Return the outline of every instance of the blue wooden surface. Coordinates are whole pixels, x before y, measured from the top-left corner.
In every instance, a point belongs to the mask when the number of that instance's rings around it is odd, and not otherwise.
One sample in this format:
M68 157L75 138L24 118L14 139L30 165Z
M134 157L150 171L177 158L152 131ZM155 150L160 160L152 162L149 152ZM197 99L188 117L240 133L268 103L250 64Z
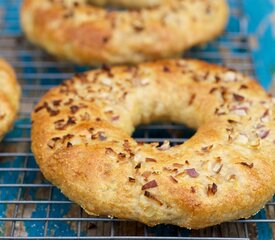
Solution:
M248 30L251 35L251 45L253 52L253 59L256 67L256 71L258 78L261 82L264 87L267 88L271 87L272 78L275 79L275 0L244 0L244 6L248 20Z
M244 0L244 7L248 20L248 31L251 36L250 39L251 39L250 44L252 49L253 59L255 64L256 72L257 76L261 83L266 89L270 88L272 84L272 80L275 81L275 0ZM257 224L258 231L260 240L272 239L272 232L267 224ZM264 211L262 211L255 217L265 218L266 216Z
M268 88L271 84L272 75L275 71L274 34L275 36L274 16L275 0L244 0L244 6L249 22L248 30L251 35L251 42L253 49L253 58L256 68L256 72L259 80L264 87ZM8 7L11 11L6 11L5 19L15 19L8 27L7 31L11 34L15 34L21 31L18 17L14 15L19 9L18 0L0 0L0 7L9 2ZM51 221L48 226L47 235L54 236L76 236L75 226L61 221L57 222ZM29 236L43 236L44 232L44 222L25 222L24 227ZM59 217L66 216L71 211L71 205L57 205L53 204L50 213L50 217ZM18 194L19 188L0 188L0 200L16 200ZM0 183L14 183L19 182L21 173L15 172L1 172L0 179ZM9 160L0 162L0 167L23 167L25 157L17 157ZM262 223L257 225L260 240L272 239L271 230L267 224ZM27 192L22 191L22 196L28 196L28 200L36 199L47 200L48 195L43 196L39 193L39 189L34 188ZM31 217L45 217L47 205L39 204L39 207L34 208L31 213ZM229 32L239 32L240 28L239 20L235 17L231 17L228 27ZM174 231L174 227L156 227L148 230L154 232L162 232L165 236ZM30 133L25 130L16 129L7 136L13 137L28 137ZM36 172L27 172L24 178L24 183L33 183L38 177ZM55 187L52 194L52 200L65 200L66 198ZM0 203L0 217L5 217L7 213L7 205ZM27 167L37 167L34 159L30 156L27 162ZM5 224L0 223L0 236L5 234ZM254 218L265 218L265 211L263 210ZM184 228L181 232L182 236L188 236L190 232ZM25 68L25 73L35 73L36 69ZM30 123L30 119L23 119L16 124ZM210 44L205 48L215 50L215 46ZM57 72L58 69L49 68L47 72ZM20 60L26 60L27 56L22 56ZM237 50L232 54L240 54ZM273 18L273 27L271 21ZM234 0L230 3L234 4Z

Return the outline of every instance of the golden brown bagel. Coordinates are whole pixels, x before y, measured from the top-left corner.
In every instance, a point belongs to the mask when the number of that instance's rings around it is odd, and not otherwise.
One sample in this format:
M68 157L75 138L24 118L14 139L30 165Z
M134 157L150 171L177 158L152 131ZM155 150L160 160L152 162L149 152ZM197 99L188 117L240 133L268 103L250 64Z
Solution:
M30 41L44 48L49 52L61 58L64 58L80 64L93 64L108 63L112 64L129 63L136 63L146 60L162 58L179 55L184 50L188 49L194 45L206 42L218 36L223 30L226 24L228 15L228 8L225 0L170 0L156 7L130 11L110 11L90 5L86 1L58 0L24 0L21 13L22 26L26 34Z
M41 100L32 114L32 148L37 161L46 178L61 189L70 199L76 202L91 214L112 216L140 221L151 226L162 223L172 224L196 229L243 217L246 218L257 212L274 195L275 185L274 169L275 139L275 126L274 115L275 105L270 96L253 80L235 71L193 60L167 60L130 67L106 68L78 75L49 91ZM139 144L130 137L136 125L145 124L153 121L169 121L186 124L190 127L197 129L197 133L189 140L183 144L170 148L167 143L160 147L147 144Z
M0 59L0 140L1 140L3 136L11 127L15 119L17 111L19 107L20 89L19 85L16 80L16 76L13 70L4 60Z

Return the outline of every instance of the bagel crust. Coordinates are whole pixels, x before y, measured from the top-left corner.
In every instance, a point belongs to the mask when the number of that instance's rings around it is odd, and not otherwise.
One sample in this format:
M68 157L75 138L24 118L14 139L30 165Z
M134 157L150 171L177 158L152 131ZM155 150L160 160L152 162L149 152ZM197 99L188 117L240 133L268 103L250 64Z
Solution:
M63 193L83 207L90 214L112 216L140 221L151 226L162 223L178 225L184 227L197 229L239 218L246 218L257 212L274 195L274 161L275 147L274 100L253 80L235 71L193 60L165 60L132 67L118 67L101 69L80 74L49 91L40 101L32 114L32 149L44 176L55 185L61 189ZM171 148L166 141L163 145L138 143L130 137L136 125L149 123L154 121L169 121L187 124L190 128L197 128L197 133L183 144Z
M175 56L179 56L181 52L195 45L207 42L218 36L224 30L228 17L228 7L225 0L163 0L158 6L125 11L109 11L103 8L92 6L91 2L104 4L108 3L113 4L129 4L131 1L110 1L60 0L24 0L21 13L21 18L22 26L29 40L34 43L46 49L47 51L60 58L67 59L79 64L90 64L95 65L103 63L115 64L128 63L136 63L144 61ZM147 2L152 4L160 2L155 0ZM141 6L145 1L140 1ZM134 1L131 3L138 3L138 1Z
M20 89L16 79L16 76L13 70L4 60L0 59L0 114L0 141L4 135L11 127L15 119L17 111L19 107Z

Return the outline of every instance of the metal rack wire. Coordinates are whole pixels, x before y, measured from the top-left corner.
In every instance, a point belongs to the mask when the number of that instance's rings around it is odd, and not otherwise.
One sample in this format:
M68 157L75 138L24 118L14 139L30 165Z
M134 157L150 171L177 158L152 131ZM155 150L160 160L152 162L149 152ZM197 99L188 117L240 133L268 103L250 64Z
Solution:
M31 125L29 114L40 97L50 88L58 84L76 72L88 69L84 67L77 67L65 62L58 61L28 43L23 36L20 29L18 13L20 6L20 0L0 0L0 56L5 57L15 68L23 90L21 109L13 130L6 137L0 145L0 239L7 239L206 239L270 239L275 237L274 225L275 221L275 201L269 202L264 209L254 217L250 219L231 222L198 231L193 231L172 226L163 225L151 228L136 222L119 219L100 218L87 215L81 208L67 199L60 191L45 180L36 164L30 149L30 129ZM246 29L246 18L243 11L241 0L229 0L232 15L227 31L224 36L206 46L194 48L185 55L206 60L211 62L220 63L253 76L254 70ZM154 124L139 127L134 134L135 138L141 141L150 142L169 140L174 144L180 143L192 136L193 132L181 125L167 124Z

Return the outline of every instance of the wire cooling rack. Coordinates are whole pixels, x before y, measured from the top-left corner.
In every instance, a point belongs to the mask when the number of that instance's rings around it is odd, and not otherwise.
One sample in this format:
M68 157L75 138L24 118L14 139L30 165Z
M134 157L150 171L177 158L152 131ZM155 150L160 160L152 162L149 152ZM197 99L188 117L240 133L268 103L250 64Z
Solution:
M55 187L45 181L35 161L30 149L30 112L41 96L50 88L58 84L76 72L83 71L88 68L74 66L65 62L57 61L26 41L21 32L18 15L20 7L20 0L0 0L0 55L8 60L15 68L23 90L21 109L13 130L5 138L0 145L0 239L7 239L258 239L270 239L275 238L274 232L275 214L275 201L269 202L262 211L250 219L231 222L198 231L189 230L167 225L163 225L151 228L136 222L118 219L101 218L89 216L78 206L70 201ZM231 18L227 31L222 37L206 46L194 48L185 55L225 65L253 76L254 70L249 43L246 31L246 18L243 12L241 0L230 0L231 10ZM185 139L191 137L193 132L181 125L167 124L153 124L139 127L134 134L134 137L141 141L147 142L169 140L174 144L180 143Z

